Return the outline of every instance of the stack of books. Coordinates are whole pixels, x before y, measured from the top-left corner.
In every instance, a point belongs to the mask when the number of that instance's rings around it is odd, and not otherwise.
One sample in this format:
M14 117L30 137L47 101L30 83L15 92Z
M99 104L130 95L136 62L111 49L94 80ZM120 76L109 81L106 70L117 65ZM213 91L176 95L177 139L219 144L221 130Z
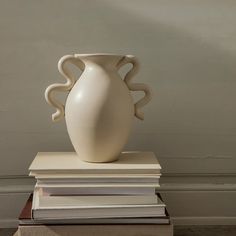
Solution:
M32 199L28 199L28 205L21 216L20 221L20 226L29 225L92 225L124 225L134 225L129 230L137 233L137 225L160 225L170 233L172 229L166 207L161 198L160 194L156 193L159 183L161 166L155 156L152 152L123 152L117 161L110 163L89 163L81 161L75 153L69 152L65 153L38 153L30 167L30 175L35 177L37 181L35 187ZM164 235L172 235L171 233L163 234ZM31 214L29 218L29 208Z

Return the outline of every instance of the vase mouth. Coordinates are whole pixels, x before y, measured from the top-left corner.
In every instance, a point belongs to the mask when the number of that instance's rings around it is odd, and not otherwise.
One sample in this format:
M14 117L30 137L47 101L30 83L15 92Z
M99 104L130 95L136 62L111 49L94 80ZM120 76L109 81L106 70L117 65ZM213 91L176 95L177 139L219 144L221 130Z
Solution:
M123 55L110 53L93 53L91 54L74 54L74 57L80 59L85 65L94 64L99 65L103 67L117 67L117 66L120 61L121 60L127 56Z
M96 56L115 56L122 57L126 55L117 54L113 53L90 53L86 54L88 53L84 54L83 53L81 54L74 54L75 57L81 57Z

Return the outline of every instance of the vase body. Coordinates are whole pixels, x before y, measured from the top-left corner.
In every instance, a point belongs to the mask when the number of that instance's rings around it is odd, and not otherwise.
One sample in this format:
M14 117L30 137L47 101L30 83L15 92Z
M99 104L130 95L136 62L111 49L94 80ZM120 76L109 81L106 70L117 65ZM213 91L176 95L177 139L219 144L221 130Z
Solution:
M65 117L66 124L69 136L76 152L81 159L88 162L111 162L116 160L119 156L128 139L132 126L134 116L142 120L143 114L140 109L143 106L151 99L149 88L144 84L131 83L132 77L136 74L139 67L138 61L134 56L128 55L124 56L109 54L77 54L73 55L67 55L61 58L58 63L59 72L65 77L67 83L61 84L53 84L48 87L45 92L46 101L51 105L56 108L56 112L52 116L53 121L57 121ZM66 101L65 107L53 97L53 91L69 91ZM68 63L73 64L83 71L81 76L77 79L67 66ZM143 91L146 95L134 104L130 91ZM130 62L133 66L123 79L118 72L121 67Z
M72 143L78 155L82 160L90 162L110 162L117 159L128 139L134 116L134 107L132 98L128 88L118 73L116 66L121 57L117 56L105 55L101 56L96 55L94 56L80 56L81 61L85 64L85 68L82 74L73 87L67 98L65 108L65 118L68 132Z

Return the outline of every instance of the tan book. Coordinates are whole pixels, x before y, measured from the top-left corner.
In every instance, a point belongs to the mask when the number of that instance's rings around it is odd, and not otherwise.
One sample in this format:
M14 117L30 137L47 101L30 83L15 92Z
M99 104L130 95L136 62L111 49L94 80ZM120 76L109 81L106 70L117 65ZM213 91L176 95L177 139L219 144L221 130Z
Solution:
M76 153L72 152L39 152L32 163L29 169L32 176L36 176L40 174L83 174L134 174L160 174L161 167L158 161L155 156L153 152L123 152L117 161L110 163L88 163L80 160Z
M120 225L32 225L24 226L20 225L18 229L18 236L60 236L78 235L87 236L95 236L93 235L100 236L136 236L140 235L157 236L173 236L173 224L165 225L144 225L140 224L136 225Z

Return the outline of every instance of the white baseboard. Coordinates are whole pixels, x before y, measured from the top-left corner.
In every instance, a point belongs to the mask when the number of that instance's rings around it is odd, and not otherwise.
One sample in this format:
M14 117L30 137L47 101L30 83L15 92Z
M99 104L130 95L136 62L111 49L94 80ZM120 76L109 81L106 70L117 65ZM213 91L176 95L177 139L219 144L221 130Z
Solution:
M236 192L236 175L232 174L168 174L161 176L161 187L159 191L164 199L173 222L176 225L236 225L236 210L235 206ZM0 228L17 227L17 219L22 208L26 200L33 189L35 183L33 179L27 176L5 176L0 178Z

